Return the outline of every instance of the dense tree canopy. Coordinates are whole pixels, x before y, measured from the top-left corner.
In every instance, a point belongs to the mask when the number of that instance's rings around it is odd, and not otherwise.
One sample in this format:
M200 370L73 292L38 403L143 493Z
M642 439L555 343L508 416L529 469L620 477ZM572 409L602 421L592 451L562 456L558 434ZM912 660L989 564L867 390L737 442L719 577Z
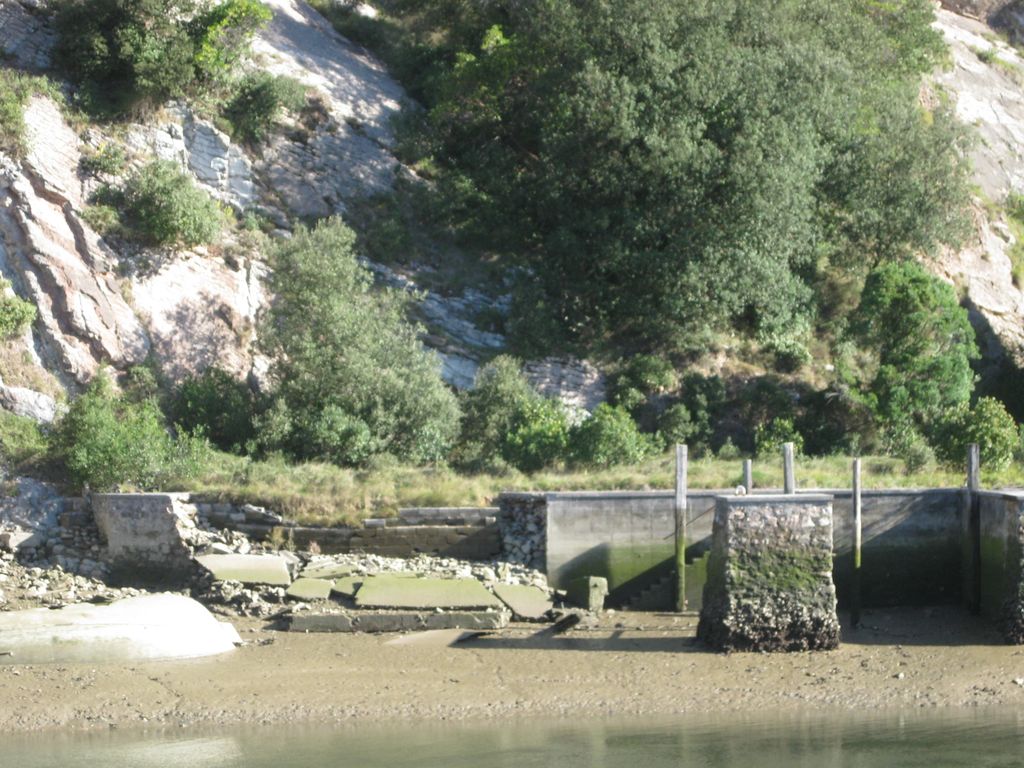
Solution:
M457 51L450 71L430 92L429 120L435 158L469 189L477 212L501 247L525 256L533 281L523 313L545 312L580 340L592 340L612 333L653 344L687 346L702 331L735 324L762 335L781 339L814 318L815 298L809 286L820 269L856 270L955 238L964 185L960 132L945 111L925 112L918 104L920 74L935 63L942 41L928 26L932 12L927 0L829 2L738 0L537 0L483 4L446 2L455 49L474 38L477 46Z

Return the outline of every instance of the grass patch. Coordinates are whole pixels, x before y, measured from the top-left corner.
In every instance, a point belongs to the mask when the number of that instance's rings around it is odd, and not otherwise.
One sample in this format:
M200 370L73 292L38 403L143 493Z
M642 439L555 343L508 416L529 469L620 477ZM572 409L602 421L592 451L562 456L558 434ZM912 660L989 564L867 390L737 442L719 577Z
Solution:
M33 357L25 347L25 342L19 338L0 341L0 377L5 385L26 388L49 395L59 402L66 400L66 393L54 376L36 363Z
M0 410L0 453L7 468L16 473L27 473L38 474L38 468L46 462L47 441L38 424L32 419L16 415L4 410Z
M1009 256L1011 264L1013 284L1019 289L1024 290L1024 195L1013 194L1008 197L1005 208L1007 223L1014 238L1014 242L1009 251Z
M281 460L259 461L218 452L193 483L177 488L204 494L217 500L261 504L307 525L351 524L367 517L390 516L401 507L426 506L472 506L489 504L501 491L644 490L668 490L674 486L673 455L665 454L636 465L591 471L545 471L530 475L514 472L501 475L462 475L450 469L385 466L363 470L346 469L326 464L289 464ZM908 474L903 460L887 457L867 457L864 461L864 484L866 489L956 487L964 484L964 472L933 466ZM849 488L851 483L850 459L846 457L801 458L795 468L798 488ZM690 462L689 481L691 489L730 489L741 483L742 461L707 457ZM754 465L755 488L779 488L782 483L781 459L757 460ZM1024 486L1024 466L1017 463L1001 473L984 473L986 487Z

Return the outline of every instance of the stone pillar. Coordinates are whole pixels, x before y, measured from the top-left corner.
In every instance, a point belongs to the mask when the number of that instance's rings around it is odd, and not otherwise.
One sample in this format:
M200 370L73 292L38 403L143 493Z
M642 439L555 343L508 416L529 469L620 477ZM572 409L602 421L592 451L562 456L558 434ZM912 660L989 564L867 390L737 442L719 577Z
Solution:
M98 528L107 545L107 554L115 581L120 575L129 580L152 580L180 578L188 575L192 568L192 547L199 536L195 521L196 513L195 507L188 503L188 494L139 493L135 494L93 494L91 498L92 511Z
M718 651L793 651L837 648L840 631L836 610L836 593L832 578L832 551L833 537L832 496L803 494L791 495L720 497L716 500L711 552L697 637Z

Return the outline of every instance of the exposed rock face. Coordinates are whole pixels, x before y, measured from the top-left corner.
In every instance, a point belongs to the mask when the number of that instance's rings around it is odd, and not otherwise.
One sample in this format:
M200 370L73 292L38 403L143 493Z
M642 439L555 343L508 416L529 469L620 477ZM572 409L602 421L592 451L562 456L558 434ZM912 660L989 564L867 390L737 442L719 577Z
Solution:
M0 385L0 407L20 416L31 418L40 423L47 424L53 422L59 409L53 397L27 388L4 385Z
M38 0L0 0L0 52L12 59L17 66L28 69L41 70L50 66L50 52L55 40L55 36L45 17L35 12L41 4Z
M345 199L387 191L392 185L398 163L389 150L395 141L389 123L400 110L406 94L378 62L335 32L330 23L301 0L267 0L275 15L268 28L254 40L253 54L270 73L293 77L322 94L325 118L301 140L278 136L265 150L258 167L268 191L277 195L292 212L303 217L321 217L343 211Z
M135 314L125 300L111 270L111 261L94 232L82 221L77 212L83 207L82 188L76 174L79 159L78 138L63 120L56 105L47 98L33 98L26 110L29 154L20 165L0 157L0 267L19 292L33 301L39 309L36 331L45 362L81 384L89 380L102 362L124 367L142 362L149 351L148 339Z
M537 391L546 396L560 398L573 415L579 417L594 410L605 398L605 378L597 368L586 360L547 358L540 361L528 363L525 367L524 372Z
M799 496L723 497L717 498L707 579L697 636L718 651L793 651L836 648L839 643L839 624L836 612L836 593L832 578L832 497L804 495Z
M262 280L266 270L261 264L253 262L234 269L220 259L186 255L163 264L155 273L137 278L132 282L132 293L136 307L145 320L152 342L152 350L164 374L174 383L215 365L240 378L248 376L253 369L254 357L252 345L258 314L265 302Z
M1021 85L1016 78L1014 71L1024 73L1024 59L1013 47L993 39L991 29L985 24L941 9L936 12L936 28L942 33L950 47L953 64L951 68L936 75L936 82L954 96L956 113L962 122L975 127L980 138L971 154L974 170L974 179L989 199L1000 203L1011 190L1024 191L1024 102ZM986 62L979 58L979 53L990 53L1004 64L993 61Z
M217 199L241 211L253 205L257 199L251 163L241 148L231 142L230 138L209 123L198 118L185 106L176 103L164 110L164 119L153 125L136 125L127 138L131 146L161 159L176 162L184 169L191 171L198 183Z
M953 67L936 75L936 82L954 97L958 117L968 125L973 125L979 136L971 156L975 181L989 200L1001 203L1011 191L1024 191L1024 101L1021 84L1013 77L1014 68L1024 74L1024 60L1012 47L993 39L990 29L983 23L940 9L937 13L936 25L949 43ZM967 301L975 327L979 330L985 359L998 362L1005 355L1018 366L1024 365L1024 293L1013 283L1013 266L1009 256L1014 240L1005 224L989 221L981 206L975 209L975 239L957 253L946 253L934 267L944 277L966 287ZM1003 64L982 61L977 54L990 50Z

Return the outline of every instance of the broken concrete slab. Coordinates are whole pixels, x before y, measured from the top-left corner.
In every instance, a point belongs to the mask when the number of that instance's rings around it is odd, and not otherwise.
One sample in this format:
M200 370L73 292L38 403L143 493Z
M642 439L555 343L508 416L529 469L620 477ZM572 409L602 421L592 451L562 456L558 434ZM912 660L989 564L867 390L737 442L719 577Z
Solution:
M38 531L27 531L17 527L13 529L0 531L0 550L17 553L24 550L35 549L45 544L47 537L42 533Z
M365 578L361 576L347 576L335 580L332 591L343 596L351 598L355 597Z
M507 605L517 619L532 621L543 619L553 607L553 601L546 591L534 586L501 584L494 585L494 594Z
M288 630L298 632L356 632L381 633L432 630L459 629L470 630L495 630L507 626L510 616L507 611L491 611L436 613L412 612L312 614L308 613L295 614L291 618Z
M278 555L201 555L194 559L211 573L215 579L222 581L232 580L245 584L264 584L274 586L289 586L292 582L288 560Z
M325 562L319 562L313 561L302 570L300 574L301 577L331 580L349 576L353 573L354 569L351 565L340 564L329 560Z
M355 598L358 607L409 609L500 608L504 604L475 579L396 578L393 574L366 577Z
M602 577L581 577L571 581L568 585L566 592L568 601L589 611L601 611L604 607L604 602L609 592L607 579Z
M125 599L103 606L80 604L54 610L46 608L0 613L0 664L73 663L92 663L199 657L223 653L234 649L240 638L232 625L219 621L204 607L190 598L171 594L159 594Z
M324 600L330 597L334 582L330 580L322 579L300 577L290 585L286 591L286 595L295 598L303 600Z

